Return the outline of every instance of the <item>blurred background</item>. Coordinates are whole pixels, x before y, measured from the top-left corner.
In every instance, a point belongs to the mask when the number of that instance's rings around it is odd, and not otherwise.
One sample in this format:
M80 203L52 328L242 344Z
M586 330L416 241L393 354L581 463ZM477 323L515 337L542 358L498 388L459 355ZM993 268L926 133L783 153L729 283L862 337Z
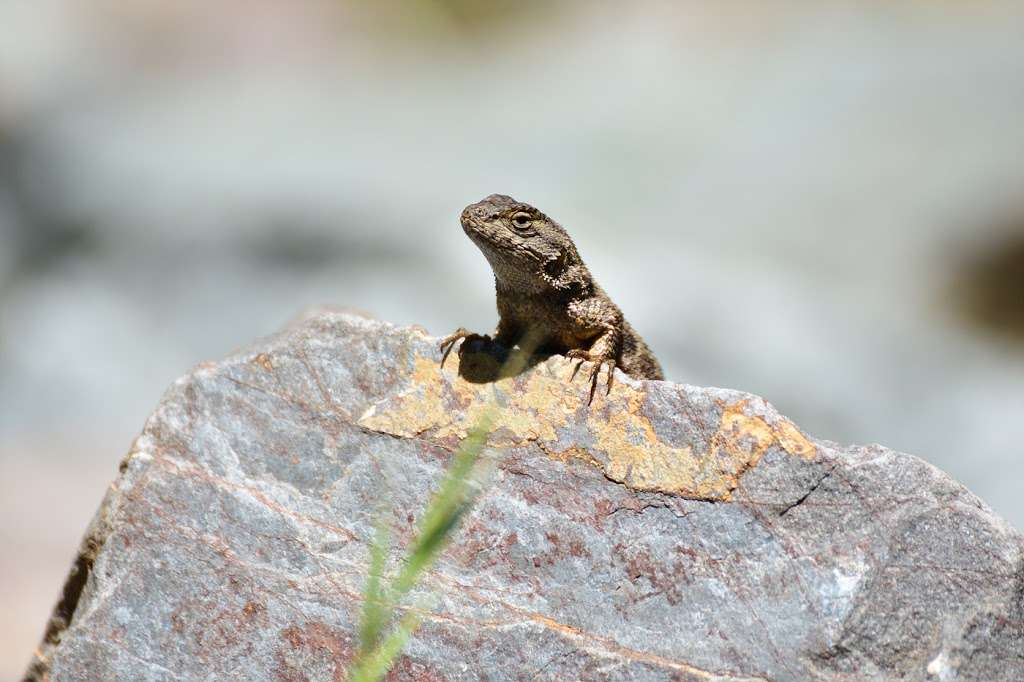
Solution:
M457 225L461 207L495 191L532 202L567 227L594 273L650 343L673 381L737 388L763 395L812 435L844 442L877 442L921 456L957 477L1019 528L1024 520L1024 5L1012 2L572 2L440 0L377 1L9 0L0 4L0 583L5 586L0 631L0 680L20 676L54 603L78 541L131 442L168 384L191 367L278 329L308 305L327 303L356 307L398 324L420 324L440 336L461 325L484 332L496 321L489 266Z

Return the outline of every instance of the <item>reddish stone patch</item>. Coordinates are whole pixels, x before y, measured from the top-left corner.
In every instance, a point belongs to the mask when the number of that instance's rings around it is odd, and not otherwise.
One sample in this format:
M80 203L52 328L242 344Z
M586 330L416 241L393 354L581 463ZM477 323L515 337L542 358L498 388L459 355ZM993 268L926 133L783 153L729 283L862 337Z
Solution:
M403 656L394 665L385 678L389 682L409 681L416 682L443 682L446 678L433 668L422 663L414 660L407 656Z
M346 631L313 621L302 626L292 626L280 631L280 644L275 656L278 666L276 677L281 682L313 682L329 679L340 682L346 679L347 671L355 656L357 647L354 636ZM390 682L408 681L421 682L442 682L446 679L436 669L406 656L400 656L384 679Z
M677 560L668 563L656 561L646 548L629 547L620 542L613 547L612 553L622 567L629 581L638 589L639 593L634 599L634 603L660 595L673 607L682 601L682 586L693 581L683 561Z
M345 672L355 653L355 649L352 635L342 630L332 628L322 623L313 622L301 626L291 626L281 632L282 645L278 647L276 654L278 666L277 679L283 682L310 682L314 679L328 679L322 675L327 674L336 682L345 680Z

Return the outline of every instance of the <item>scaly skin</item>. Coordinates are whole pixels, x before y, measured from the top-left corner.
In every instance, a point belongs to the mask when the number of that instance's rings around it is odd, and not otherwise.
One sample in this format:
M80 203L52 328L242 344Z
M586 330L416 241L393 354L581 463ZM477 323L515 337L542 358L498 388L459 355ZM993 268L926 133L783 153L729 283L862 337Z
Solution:
M444 353L442 364L457 341L469 339L492 341L509 348L529 337L540 352L558 353L580 360L573 372L573 379L584 361L594 362L590 375L592 401L602 365L608 367L607 391L611 390L615 366L635 378L664 379L661 367L649 348L624 318L620 310L596 283L564 229L536 208L507 196L495 194L465 208L461 216L462 228L489 261L495 277L499 321L496 330L489 336L478 335L461 328L440 342Z

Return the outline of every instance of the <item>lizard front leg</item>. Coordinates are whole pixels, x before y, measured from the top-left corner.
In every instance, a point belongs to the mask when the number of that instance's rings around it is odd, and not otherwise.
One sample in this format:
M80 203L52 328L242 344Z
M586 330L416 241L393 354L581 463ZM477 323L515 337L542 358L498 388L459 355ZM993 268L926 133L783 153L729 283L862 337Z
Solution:
M617 362L615 356L608 352L595 352L594 350L572 349L565 354L569 358L580 360L575 366L570 378L570 382L574 379L580 368L585 361L594 362L589 379L591 385L588 400L588 406L592 403L602 366L607 366L608 372L606 395L610 393L613 384L614 372Z
M440 365L443 369L445 361L457 342L463 340L459 351L460 357L466 342L481 341L488 343L498 343L510 348L515 344L516 329L502 318L492 335L483 335L470 332L462 327L443 339L439 345L443 353Z
M574 310L579 316L578 323L586 327L596 327L600 330L596 338L588 349L577 348L571 349L566 353L567 357L579 360L570 377L570 382L574 379L584 361L594 362L589 378L591 386L587 405L592 403L602 366L608 366L608 376L606 394L610 393L614 378L614 371L621 353L622 339L622 313L607 301L591 300L581 304Z
M440 367L443 368L447 358L457 342L461 340L475 340L477 339L489 341L491 337L470 332L463 327L461 327L440 341L439 347L442 352L442 357Z

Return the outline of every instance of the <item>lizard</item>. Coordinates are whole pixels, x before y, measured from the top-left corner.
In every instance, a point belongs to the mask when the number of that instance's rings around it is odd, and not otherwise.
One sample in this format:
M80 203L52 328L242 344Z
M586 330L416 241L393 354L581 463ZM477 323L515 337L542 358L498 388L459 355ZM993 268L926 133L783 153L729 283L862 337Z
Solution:
M562 354L577 361L569 380L574 380L583 362L592 362L588 405L592 402L602 366L608 367L607 393L611 392L615 367L635 378L664 379L661 366L647 345L625 319L620 309L598 285L580 256L575 244L563 227L536 208L505 195L493 194L462 210L460 221L463 229L487 259L494 274L499 322L492 335L475 334L461 327L439 343L443 352L441 368L456 343L461 340L460 356L468 341L496 343L510 349L529 336L538 351Z

